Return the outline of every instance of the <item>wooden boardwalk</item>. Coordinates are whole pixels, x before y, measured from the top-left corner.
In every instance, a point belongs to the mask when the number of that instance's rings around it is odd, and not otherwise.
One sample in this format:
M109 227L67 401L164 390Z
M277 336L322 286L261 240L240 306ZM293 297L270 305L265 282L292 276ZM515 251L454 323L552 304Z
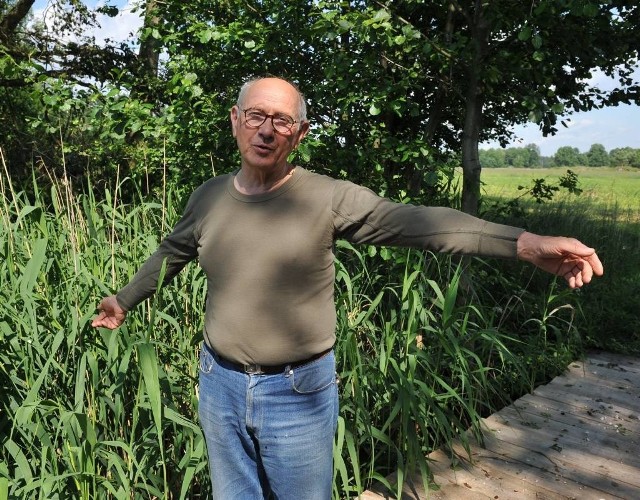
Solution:
M640 500L640 359L606 353L591 353L584 362L573 362L566 372L483 421L485 448L473 441L471 459L459 443L454 443L456 466L452 467L451 457L442 451L436 451L429 456L431 468L437 487L425 492L419 477L404 489L402 499L494 499L625 499ZM361 499L378 500L391 497L380 490L364 492Z

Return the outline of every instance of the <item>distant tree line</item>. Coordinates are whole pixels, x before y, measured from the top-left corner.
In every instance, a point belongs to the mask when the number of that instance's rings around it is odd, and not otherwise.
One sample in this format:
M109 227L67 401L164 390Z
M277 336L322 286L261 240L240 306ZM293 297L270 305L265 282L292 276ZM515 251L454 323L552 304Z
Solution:
M608 152L602 144L593 144L586 153L581 153L578 148L567 146L560 147L553 156L541 156L539 147L534 144L529 144L524 147L483 149L479 151L479 157L482 167L491 168L517 167L521 168L572 167L582 166L597 167L631 167L640 168L640 149L631 147L615 148Z

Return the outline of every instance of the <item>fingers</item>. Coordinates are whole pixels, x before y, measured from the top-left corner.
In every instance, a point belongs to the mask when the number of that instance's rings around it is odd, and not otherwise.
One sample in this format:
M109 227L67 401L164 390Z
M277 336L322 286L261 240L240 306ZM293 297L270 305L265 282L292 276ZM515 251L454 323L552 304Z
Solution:
M104 298L97 307L99 312L93 320L92 323L92 327L102 327L110 329L115 329L122 325L126 316L126 311L121 308L116 299L115 296L109 296Z
M104 312L100 312L93 320L92 323L92 327L102 327L112 329L119 327L123 323L118 318L109 315Z
M598 256L594 251L591 255L586 257L586 259L589 263L592 270L597 276L602 276L604 272L604 267Z
M564 279L566 280L570 288L576 288L582 286L583 282L582 277L582 271L578 265L574 264L570 269L563 274Z
M601 275L603 271L601 263L600 267L595 269L589 261L585 260L581 260L574 263L571 268L562 275L571 288L579 288L586 284L590 283L595 273L596 274ZM599 260L597 260L598 264Z

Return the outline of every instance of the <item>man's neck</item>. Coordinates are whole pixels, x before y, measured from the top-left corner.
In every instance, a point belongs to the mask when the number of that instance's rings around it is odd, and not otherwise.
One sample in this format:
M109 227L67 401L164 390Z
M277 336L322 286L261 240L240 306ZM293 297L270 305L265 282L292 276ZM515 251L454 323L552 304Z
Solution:
M239 192L245 195L254 195L263 194L277 189L289 180L294 173L295 169L293 165L287 163L275 172L266 173L261 171L257 171L246 166L242 166L240 170L236 175L234 179L234 186Z

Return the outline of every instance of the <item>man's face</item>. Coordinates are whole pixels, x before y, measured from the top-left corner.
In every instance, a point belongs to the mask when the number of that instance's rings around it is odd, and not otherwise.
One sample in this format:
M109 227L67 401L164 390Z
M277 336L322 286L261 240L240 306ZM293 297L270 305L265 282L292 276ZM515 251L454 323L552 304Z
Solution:
M231 110L231 120L233 134L237 141L242 160L242 166L268 171L274 170L285 165L288 157L291 152L302 140L308 131L309 126L307 122L299 124L298 107L299 99L297 91L291 85L284 81L276 78L269 78L255 82L249 89L242 104L242 109L235 105ZM296 121L289 133L280 133L273 129L272 118L267 118L262 125L256 128L246 123L245 110L276 116L276 120L289 117Z

